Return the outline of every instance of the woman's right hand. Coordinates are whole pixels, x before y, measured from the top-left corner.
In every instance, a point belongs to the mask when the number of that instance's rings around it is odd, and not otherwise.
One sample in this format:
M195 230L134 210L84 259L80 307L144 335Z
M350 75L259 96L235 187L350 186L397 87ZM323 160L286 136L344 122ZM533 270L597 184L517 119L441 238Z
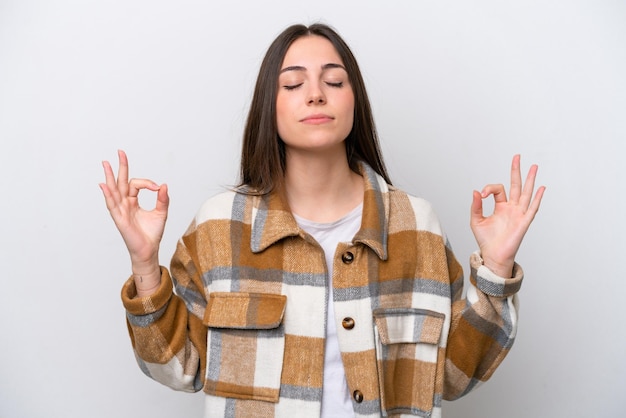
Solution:
M106 182L99 185L104 195L106 205L115 224L122 236L130 255L138 296L145 296L154 292L160 286L160 269L158 257L159 246L163 235L168 212L169 199L166 185L158 185L149 179L128 179L128 159L123 150L118 151L119 167L117 180L108 161L103 161ZM149 211L141 208L138 202L139 191L145 189L158 193L155 208Z

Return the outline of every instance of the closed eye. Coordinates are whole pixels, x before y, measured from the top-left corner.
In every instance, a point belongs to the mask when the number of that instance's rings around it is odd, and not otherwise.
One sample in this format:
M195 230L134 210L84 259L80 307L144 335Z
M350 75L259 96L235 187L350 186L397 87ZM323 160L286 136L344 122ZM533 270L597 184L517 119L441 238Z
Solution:
M283 87L284 89L289 91L294 90L301 86L302 86L303 83L297 83L299 84L288 85L284 85Z
M339 88L343 87L343 81L339 82L326 82L327 85L331 87L334 87Z

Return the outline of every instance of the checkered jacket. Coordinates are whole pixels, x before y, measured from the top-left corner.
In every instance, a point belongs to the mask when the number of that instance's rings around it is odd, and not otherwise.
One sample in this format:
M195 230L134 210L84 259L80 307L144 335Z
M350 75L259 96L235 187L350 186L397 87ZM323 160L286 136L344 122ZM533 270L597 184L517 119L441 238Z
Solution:
M206 392L206 417L319 417L322 398L324 346L328 292L332 292L339 345L356 417L403 416L441 417L442 399L456 399L490 377L513 344L517 322L516 295L524 275L517 264L510 280L499 277L482 265L479 255L472 254L470 278L464 299L462 269L453 255L430 204L390 186L365 163L361 169L365 185L362 226L351 242L339 244L334 256L333 288L329 290L324 253L315 240L299 228L280 195L253 196L230 190L207 200L177 246L169 271L162 267L162 282L158 291L150 297L138 298L131 278L121 291L132 343L140 367L149 377L178 390Z

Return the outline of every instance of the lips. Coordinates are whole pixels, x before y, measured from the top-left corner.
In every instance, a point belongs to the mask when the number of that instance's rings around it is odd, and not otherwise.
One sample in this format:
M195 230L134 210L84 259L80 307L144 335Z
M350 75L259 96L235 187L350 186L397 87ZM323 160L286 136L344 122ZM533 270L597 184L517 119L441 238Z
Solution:
M334 118L328 115L324 114L314 114L306 117L302 119L301 120L300 122L307 124L313 124L315 125L320 124L327 123L333 120L334 120Z

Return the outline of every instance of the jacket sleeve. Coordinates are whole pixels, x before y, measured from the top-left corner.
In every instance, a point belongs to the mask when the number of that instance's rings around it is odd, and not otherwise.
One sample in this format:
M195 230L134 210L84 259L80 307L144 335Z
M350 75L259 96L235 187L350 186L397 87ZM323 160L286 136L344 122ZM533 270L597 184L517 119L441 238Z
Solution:
M449 250L449 266L451 277L456 277L452 283L452 312L451 325L446 348L444 392L444 399L451 400L461 397L483 382L489 379L510 350L516 335L518 320L518 306L516 294L520 287L523 277L523 271L519 265L515 263L512 278L503 278L496 275L482 264L482 259L477 252L470 257L470 282L464 299L463 296L463 273Z
M202 291L198 291L198 284L193 261L180 240L172 262L172 270L177 279L172 280L167 269L162 267L161 287L151 296L140 298L136 297L136 289L132 277L127 281L122 290L122 301L127 313L127 324L135 356L142 371L151 378L173 389L189 392L196 392L203 388L206 360L206 342L207 330L201 320L206 303ZM175 285L177 295L172 291Z

